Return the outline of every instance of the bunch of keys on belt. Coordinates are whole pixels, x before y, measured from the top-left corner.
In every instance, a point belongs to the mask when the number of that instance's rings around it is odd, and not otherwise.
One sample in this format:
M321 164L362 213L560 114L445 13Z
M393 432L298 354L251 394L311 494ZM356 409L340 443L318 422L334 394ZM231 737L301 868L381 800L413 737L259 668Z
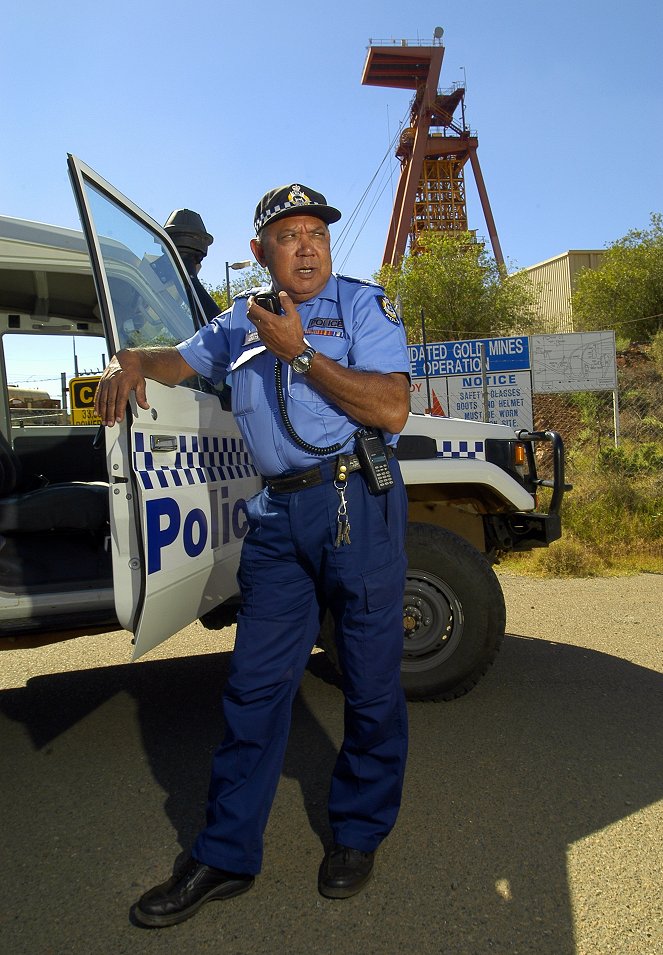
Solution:
M337 515L337 533L334 546L338 547L344 544L350 544L350 522L347 511L347 503L345 495L345 483L347 480L347 467L340 458L334 485L336 489L340 499Z

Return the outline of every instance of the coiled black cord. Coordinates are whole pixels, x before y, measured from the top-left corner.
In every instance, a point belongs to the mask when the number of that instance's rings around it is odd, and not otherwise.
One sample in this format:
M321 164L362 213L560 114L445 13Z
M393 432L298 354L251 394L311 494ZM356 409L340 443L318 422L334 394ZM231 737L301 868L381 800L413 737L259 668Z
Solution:
M291 422L287 413L285 399L282 382L282 370L280 360L277 358L275 362L275 379L277 400L282 419L288 433L294 442L309 453L316 455L324 455L333 454L341 450L351 439L358 432L354 432L345 442L336 444L326 447L317 447L303 440L296 432Z

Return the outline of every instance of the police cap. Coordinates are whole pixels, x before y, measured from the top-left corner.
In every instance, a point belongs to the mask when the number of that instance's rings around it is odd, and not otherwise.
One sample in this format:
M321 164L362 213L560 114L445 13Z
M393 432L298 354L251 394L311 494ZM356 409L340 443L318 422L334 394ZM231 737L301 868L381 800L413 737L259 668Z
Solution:
M328 204L324 195L306 186L296 183L275 188L264 195L256 207L254 222L256 234L268 224L290 215L310 215L319 218L328 224L338 221L341 217L341 212Z

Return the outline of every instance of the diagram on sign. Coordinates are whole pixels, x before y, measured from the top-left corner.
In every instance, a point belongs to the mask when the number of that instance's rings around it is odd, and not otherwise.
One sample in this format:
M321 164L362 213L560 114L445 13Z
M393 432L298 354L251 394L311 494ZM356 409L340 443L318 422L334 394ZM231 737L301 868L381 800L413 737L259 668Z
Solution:
M610 331L531 336L531 351L533 386L534 393L555 393L573 391L613 391L617 388L616 375L616 360L614 332Z

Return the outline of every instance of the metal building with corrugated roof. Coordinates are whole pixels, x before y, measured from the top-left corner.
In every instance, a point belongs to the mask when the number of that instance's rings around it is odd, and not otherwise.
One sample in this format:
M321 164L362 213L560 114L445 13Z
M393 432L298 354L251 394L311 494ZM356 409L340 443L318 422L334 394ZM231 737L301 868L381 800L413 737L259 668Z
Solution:
M572 310L571 299L579 272L587 268L594 269L599 267L605 250L571 250L522 270L530 279L535 286L537 297L537 307L541 331L554 333L575 331Z

